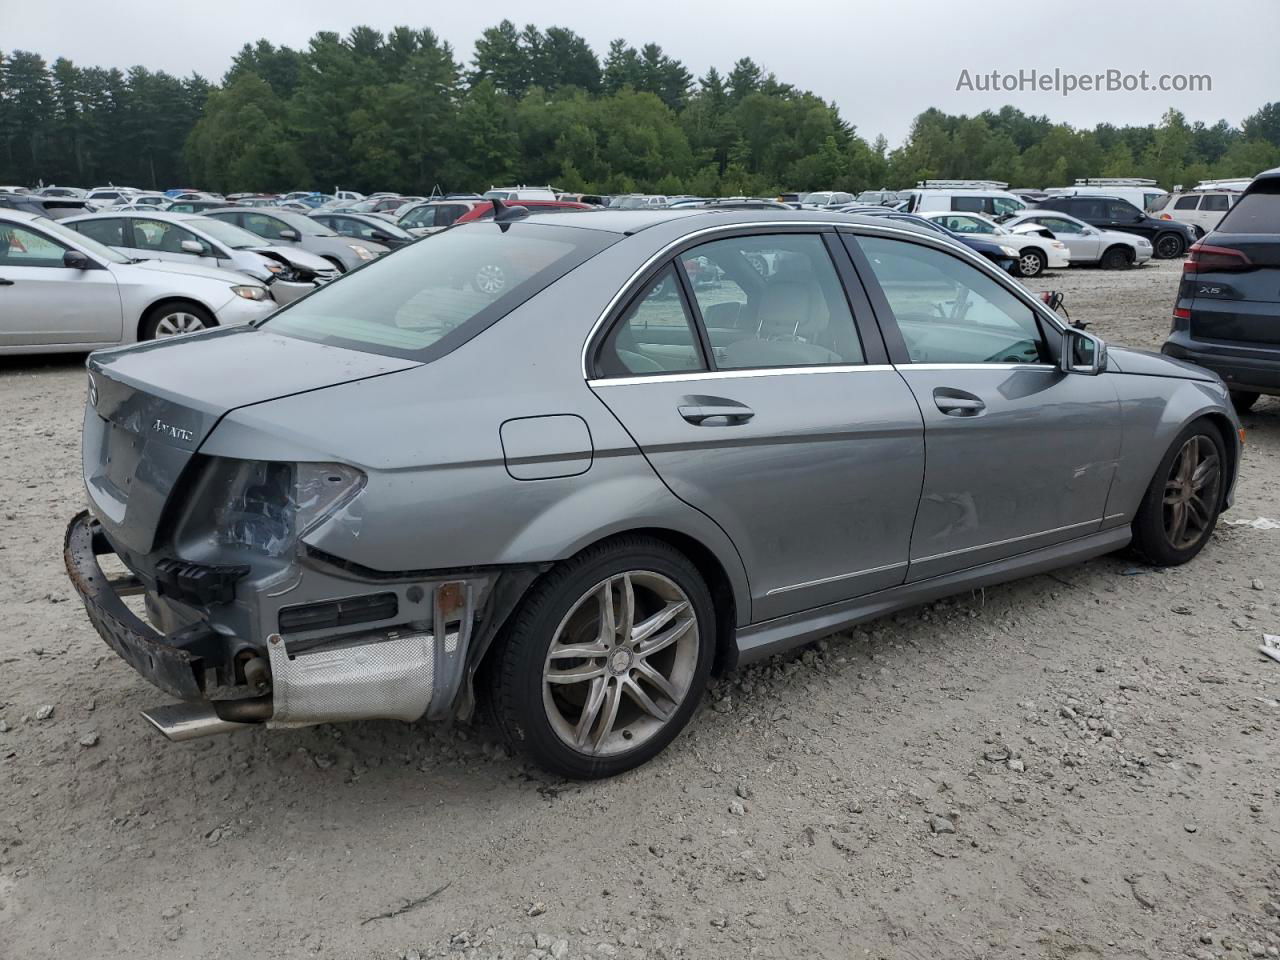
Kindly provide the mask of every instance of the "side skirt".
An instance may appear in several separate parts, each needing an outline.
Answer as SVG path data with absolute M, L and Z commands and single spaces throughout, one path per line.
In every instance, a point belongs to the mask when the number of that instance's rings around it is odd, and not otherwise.
M 1037 574 L 1082 561 L 1122 548 L 1131 541 L 1131 529 L 1126 525 L 968 569 L 891 588 L 864 596 L 748 626 L 737 631 L 738 665 L 745 665 L 784 651 L 851 625 L 880 617 L 899 610 L 960 592 Z

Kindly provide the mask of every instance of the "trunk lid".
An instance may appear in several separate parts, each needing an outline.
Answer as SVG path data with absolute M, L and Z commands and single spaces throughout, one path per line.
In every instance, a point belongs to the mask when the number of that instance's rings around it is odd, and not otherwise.
M 333 347 L 272 334 L 264 329 L 241 327 L 93 353 L 88 362 L 90 385 L 83 434 L 83 469 L 90 505 L 116 549 L 146 555 L 154 545 L 166 502 L 198 448 L 225 414 L 241 407 L 414 367 L 417 362 Z

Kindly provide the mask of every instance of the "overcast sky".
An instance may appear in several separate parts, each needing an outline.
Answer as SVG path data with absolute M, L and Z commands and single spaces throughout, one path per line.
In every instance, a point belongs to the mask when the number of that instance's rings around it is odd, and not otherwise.
M 1097 0 L 1009 5 L 923 0 L 875 3 L 864 0 L 759 0 L 696 4 L 683 0 L 587 3 L 582 0 L 485 0 L 437 4 L 392 0 L 131 0 L 0 1 L 0 50 L 31 49 L 51 60 L 64 55 L 79 64 L 126 67 L 137 64 L 182 75 L 195 71 L 216 82 L 241 44 L 260 37 L 299 48 L 318 30 L 346 32 L 359 23 L 385 30 L 395 25 L 428 26 L 453 45 L 457 58 L 469 62 L 479 31 L 504 19 L 569 27 L 584 36 L 602 57 L 613 37 L 624 37 L 637 46 L 654 40 L 698 76 L 712 65 L 726 72 L 737 57 L 750 56 L 784 80 L 833 101 L 868 140 L 882 132 L 894 146 L 906 135 L 911 118 L 929 105 L 954 113 L 972 113 L 1007 103 L 1075 125 L 1149 123 L 1173 105 L 1195 120 L 1239 122 L 1266 101 L 1280 99 L 1280 1 L 1240 0 L 1216 6 L 1199 0 L 1171 0 L 1141 5 Z M 1055 70 L 1082 74 L 1114 69 L 1128 73 L 1211 75 L 1211 92 L 1084 93 L 956 91 L 961 72 Z

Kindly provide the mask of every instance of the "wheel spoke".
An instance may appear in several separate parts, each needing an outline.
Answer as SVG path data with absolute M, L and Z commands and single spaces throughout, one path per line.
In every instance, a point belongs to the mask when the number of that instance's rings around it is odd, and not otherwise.
M 631 632 L 631 640 L 636 643 L 641 643 L 646 640 L 677 616 L 689 608 L 688 601 L 676 601 L 669 603 L 662 609 L 635 626 Z
M 621 683 L 618 679 L 608 683 L 607 693 L 604 700 L 603 715 L 594 745 L 597 752 L 601 749 L 612 732 L 617 718 L 621 695 Z
M 608 652 L 608 648 L 599 642 L 591 644 L 564 645 L 552 647 L 548 655 L 550 659 L 592 659 L 604 657 Z
M 680 696 L 674 685 L 651 664 L 641 659 L 635 666 L 635 672 L 643 679 L 674 704 L 679 702 Z
M 692 617 L 678 623 L 665 632 L 657 635 L 642 643 L 637 645 L 636 652 L 641 658 L 646 658 L 669 646 L 681 638 L 691 629 L 695 621 Z
M 559 684 L 576 684 L 604 676 L 605 668 L 599 664 L 591 663 L 560 670 L 546 670 L 545 678 L 548 683 Z
M 576 744 L 581 747 L 585 745 L 606 698 L 609 685 L 609 680 L 603 676 L 593 680 L 581 713 L 579 720 L 574 732 Z
M 1191 479 L 1191 485 L 1197 491 L 1202 489 L 1209 483 L 1217 479 L 1219 468 L 1219 459 L 1216 453 L 1206 457 L 1196 468 Z
M 664 722 L 670 717 L 672 709 L 659 706 L 634 681 L 628 681 L 625 686 L 628 696 L 639 706 L 653 717 Z
M 599 619 L 599 633 L 598 642 L 607 645 L 613 645 L 616 641 L 617 631 L 612 590 L 612 580 L 607 580 L 598 587 Z
M 617 619 L 617 642 L 624 642 L 632 633 L 635 616 L 635 600 L 632 580 L 629 574 L 624 574 L 618 578 L 621 584 L 619 615 Z
M 1176 547 L 1180 545 L 1185 536 L 1187 522 L 1188 510 L 1185 502 L 1181 502 L 1173 507 L 1172 528 L 1170 532 L 1170 542 Z
M 1202 500 L 1197 496 L 1193 496 L 1186 503 L 1189 516 L 1189 521 L 1193 522 L 1197 532 L 1203 531 L 1209 525 L 1210 512 Z

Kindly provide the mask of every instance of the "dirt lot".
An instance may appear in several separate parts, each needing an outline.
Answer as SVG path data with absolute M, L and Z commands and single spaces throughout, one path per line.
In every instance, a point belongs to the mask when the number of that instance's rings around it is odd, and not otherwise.
M 1277 769 L 1280 666 L 1254 652 L 1263 632 L 1280 633 L 1280 531 L 1223 524 L 1201 558 L 1183 569 L 1158 573 L 1120 555 L 893 616 L 718 683 L 687 733 L 648 767 L 607 783 L 553 782 L 494 747 L 489 731 L 381 723 L 238 735 L 170 746 L 151 733 L 137 711 L 163 700 L 93 634 L 61 568 L 63 524 L 82 502 L 77 441 L 85 386 L 80 359 L 0 361 L 0 904 L 0 957 L 393 958 L 411 957 L 853 958 L 1280 956 L 1280 776 Z M 1163 262 L 1130 273 L 1058 272 L 1038 284 L 1067 291 L 1069 310 L 1111 341 L 1155 348 L 1165 333 L 1180 265 Z M 1280 517 L 1280 402 L 1264 399 L 1253 416 L 1233 521 Z

